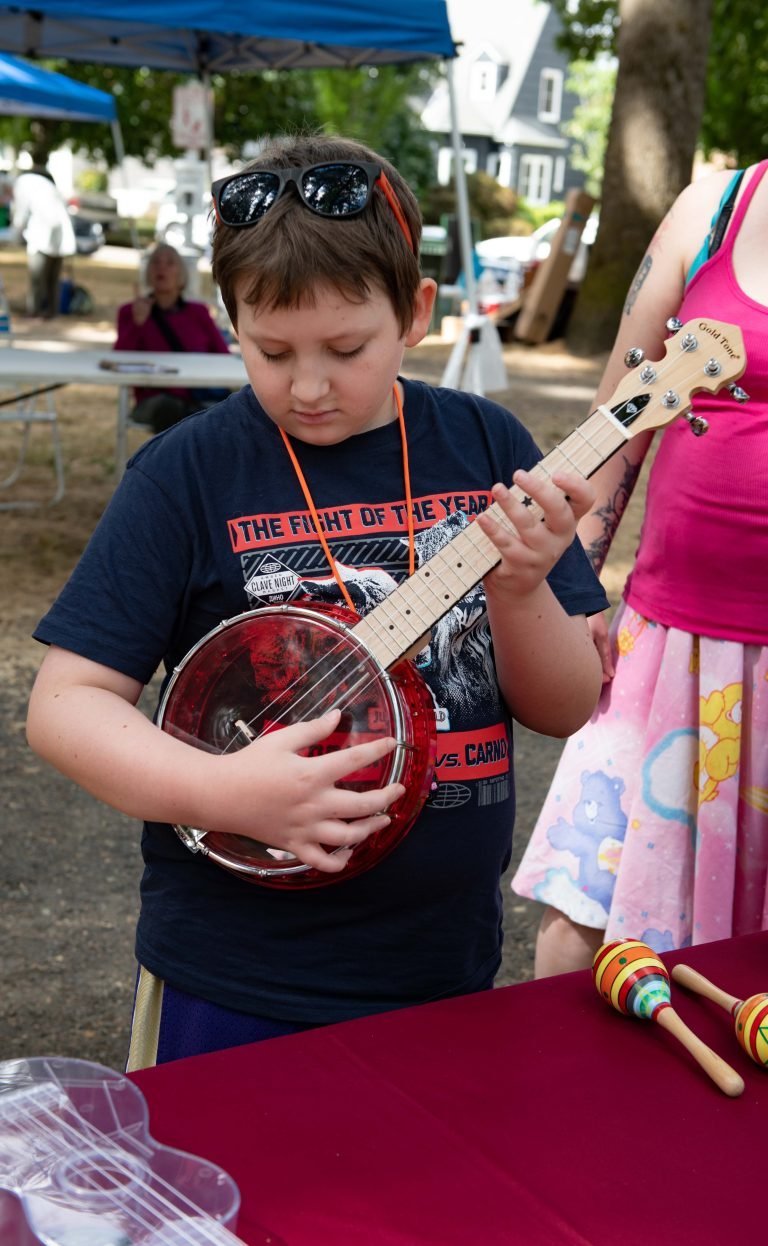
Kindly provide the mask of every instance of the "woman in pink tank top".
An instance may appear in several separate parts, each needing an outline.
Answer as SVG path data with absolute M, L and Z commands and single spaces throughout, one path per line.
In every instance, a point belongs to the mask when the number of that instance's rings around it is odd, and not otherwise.
M 536 976 L 587 967 L 600 942 L 621 937 L 640 939 L 661 951 L 768 928 L 768 324 L 768 160 L 736 179 L 727 171 L 696 181 L 681 194 L 654 236 L 629 292 L 616 341 L 595 400 L 607 401 L 624 373 L 624 356 L 629 346 L 641 346 L 650 361 L 662 358 L 670 315 L 685 322 L 702 316 L 740 325 L 749 362 L 740 383 L 750 396 L 749 404 L 738 406 L 726 392 L 696 395 L 693 411 L 709 421 L 707 436 L 694 439 L 685 420 L 674 421 L 662 432 L 649 478 L 640 545 L 609 633 L 603 615 L 589 620 L 604 667 L 604 691 L 591 721 L 568 742 L 512 886 L 517 893 L 546 904 L 537 942 Z M 597 503 L 578 531 L 596 570 L 600 571 L 654 436 L 647 432 L 632 439 L 593 477 Z M 703 257 L 696 253 L 704 237 L 710 242 Z M 710 252 L 719 219 L 718 249 Z

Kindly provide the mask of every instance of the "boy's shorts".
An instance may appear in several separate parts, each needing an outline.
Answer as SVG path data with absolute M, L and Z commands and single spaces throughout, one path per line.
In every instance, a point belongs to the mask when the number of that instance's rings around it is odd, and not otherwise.
M 172 988 L 140 965 L 137 980 L 129 1051 L 126 1073 L 178 1059 L 306 1030 L 314 1026 L 281 1021 L 231 1010 Z

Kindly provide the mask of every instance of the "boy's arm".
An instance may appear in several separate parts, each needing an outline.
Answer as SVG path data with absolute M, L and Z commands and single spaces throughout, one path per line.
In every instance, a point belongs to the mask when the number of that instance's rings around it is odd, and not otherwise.
M 398 783 L 373 792 L 359 793 L 336 788 L 337 781 L 390 753 L 395 744 L 392 739 L 354 746 L 318 758 L 299 755 L 331 733 L 338 721 L 338 712 L 277 731 L 232 754 L 212 754 L 180 741 L 151 723 L 137 707 L 142 684 L 111 669 L 63 649 L 52 647 L 47 653 L 31 694 L 27 730 L 31 748 L 95 797 L 133 817 L 249 836 L 294 853 L 301 861 L 330 873 L 342 869 L 350 855 L 342 851 L 330 856 L 321 845 L 351 847 L 388 824 L 389 818 L 381 812 L 404 792 Z
M 577 730 L 591 715 L 601 690 L 601 666 L 583 615 L 569 616 L 544 578 L 573 541 L 578 516 L 586 512 L 594 497 L 590 485 L 575 473 L 556 474 L 551 481 L 539 480 L 528 472 L 517 472 L 514 481 L 543 508 L 543 519 L 536 518 L 503 486 L 494 486 L 494 498 L 516 530 L 512 531 L 487 513 L 476 519 L 502 555 L 501 563 L 484 579 L 499 684 L 512 715 L 525 726 L 542 733 L 563 738 Z

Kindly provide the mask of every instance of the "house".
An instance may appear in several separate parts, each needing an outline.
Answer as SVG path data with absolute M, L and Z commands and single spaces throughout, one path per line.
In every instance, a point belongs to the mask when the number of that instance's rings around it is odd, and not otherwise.
M 583 186 L 584 176 L 570 162 L 572 142 L 562 131 L 563 123 L 571 118 L 579 98 L 567 89 L 568 57 L 555 45 L 561 22 L 552 5 L 539 0 L 448 0 L 448 12 L 453 36 L 461 50 L 453 65 L 455 98 L 467 172 L 485 171 L 535 206 L 562 199 L 570 188 Z M 437 179 L 443 185 L 451 180 L 454 155 L 451 136 L 451 113 L 447 81 L 440 81 L 421 115 L 426 129 L 434 134 L 438 148 Z

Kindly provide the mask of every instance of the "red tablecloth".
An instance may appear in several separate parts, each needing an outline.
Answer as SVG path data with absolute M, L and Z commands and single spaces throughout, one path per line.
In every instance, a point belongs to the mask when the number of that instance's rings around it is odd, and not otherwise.
M 712 1084 L 684 1049 L 657 1025 L 621 1016 L 599 999 L 588 971 L 339 1025 L 171 1064 L 132 1076 L 148 1100 L 153 1137 L 216 1162 L 238 1181 L 243 1201 L 236 1233 L 250 1246 L 281 1240 L 288 1246 L 642 1246 L 723 1246 L 764 1237 L 764 1136 L 768 1119 L 768 1072 L 752 1063 L 736 1042 L 732 1020 L 724 1010 L 673 985 L 673 1004 L 683 1019 L 745 1078 L 744 1095 L 730 1100 Z M 754 935 L 669 955 L 666 962 L 686 961 L 739 999 L 768 988 L 768 935 Z

